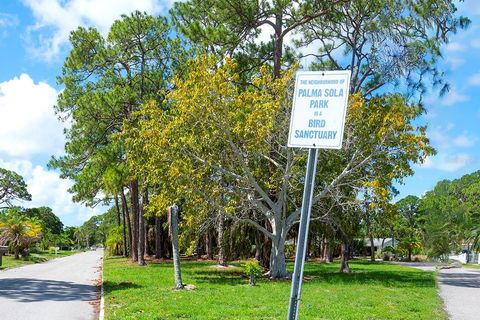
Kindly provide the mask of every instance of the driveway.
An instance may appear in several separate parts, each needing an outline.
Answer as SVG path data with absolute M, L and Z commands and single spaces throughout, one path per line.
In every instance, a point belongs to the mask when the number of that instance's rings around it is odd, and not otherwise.
M 101 269 L 103 258 L 103 250 L 85 252 L 62 258 L 55 259 L 44 263 L 25 266 L 0 272 L 0 318 L 11 320 L 91 320 L 97 319 L 98 293 L 96 284 L 101 277 Z
M 456 268 L 451 269 L 442 269 L 439 275 L 439 283 L 440 293 L 445 303 L 446 309 L 452 320 L 476 320 L 480 319 L 480 305 L 479 301 L 480 297 L 480 272 L 478 271 Z
M 445 307 L 450 319 L 455 320 L 476 320 L 480 319 L 480 305 L 479 301 L 480 295 L 480 271 L 460 268 L 453 268 L 449 269 L 440 269 L 438 278 L 439 280 L 439 292 L 444 302 Z M 397 264 L 411 267 L 427 271 L 435 271 L 435 263 L 395 262 Z

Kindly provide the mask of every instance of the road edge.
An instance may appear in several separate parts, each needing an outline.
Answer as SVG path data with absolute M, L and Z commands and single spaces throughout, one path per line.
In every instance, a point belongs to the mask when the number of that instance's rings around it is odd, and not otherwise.
M 100 303 L 99 320 L 104 320 L 104 312 L 105 314 L 104 308 L 105 304 L 104 293 L 104 287 L 103 283 L 104 277 L 103 273 L 104 269 L 105 255 L 102 260 L 101 277 L 101 292 Z

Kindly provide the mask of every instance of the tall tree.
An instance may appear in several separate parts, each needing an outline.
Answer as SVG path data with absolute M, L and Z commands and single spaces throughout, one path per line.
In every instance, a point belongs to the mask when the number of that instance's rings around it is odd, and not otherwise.
M 377 95 L 380 88 L 385 92 L 402 91 L 406 96 L 382 97 L 383 102 L 394 103 L 400 99 L 405 106 L 410 102 L 421 102 L 422 94 L 431 78 L 436 85 L 443 85 L 442 91 L 448 90 L 435 63 L 440 56 L 440 47 L 447 42 L 450 35 L 469 24 L 468 19 L 456 16 L 456 8 L 452 0 L 433 1 L 385 0 L 368 1 L 363 0 L 326 2 L 308 1 L 192 1 L 176 4 L 172 13 L 181 31 L 202 49 L 222 56 L 226 53 L 237 58 L 239 62 L 237 70 L 245 71 L 242 78 L 244 82 L 253 83 L 261 64 L 268 63 L 273 66 L 271 70 L 275 78 L 280 77 L 284 68 L 292 63 L 292 52 L 285 40 L 285 35 L 296 35 L 295 44 L 300 47 L 320 43 L 320 49 L 312 68 L 319 69 L 352 69 L 351 95 L 358 92 L 370 99 Z M 335 153 L 322 151 L 319 161 L 328 165 L 337 160 L 337 166 L 324 166 L 323 175 L 316 179 L 318 188 L 322 190 L 342 171 L 341 165 L 348 165 L 351 155 L 358 155 L 350 144 L 356 139 L 346 139 L 345 148 L 350 149 Z M 276 171 L 285 159 L 298 159 L 298 154 L 285 152 L 285 136 L 278 133 L 268 141 L 270 153 L 264 154 L 270 177 L 276 177 Z M 375 164 L 382 164 L 379 156 L 364 168 L 363 174 L 376 183 L 381 179 L 384 186 L 395 178 L 376 170 L 378 181 L 374 176 Z M 270 210 L 269 205 L 282 203 L 283 184 L 270 181 L 268 187 L 263 190 L 270 197 L 266 210 Z M 258 40 L 262 27 L 274 29 L 271 41 L 263 44 Z M 357 184 L 350 181 L 350 190 L 342 189 L 351 197 L 347 201 L 351 202 L 366 179 Z M 289 112 L 287 103 L 283 114 L 274 120 L 276 126 L 287 126 L 282 117 Z M 272 243 L 272 256 L 278 257 L 282 251 L 281 245 Z M 402 175 L 411 172 L 408 162 L 402 162 Z M 276 227 L 282 224 L 270 222 L 266 223 Z M 281 233 L 286 230 L 277 229 L 273 233 Z M 297 220 L 294 215 L 287 224 Z M 247 157 L 252 154 L 246 152 L 241 155 Z M 377 140 L 377 147 L 381 148 L 381 142 Z M 346 135 L 355 136 L 347 130 Z M 290 174 L 290 169 L 282 172 Z M 412 110 L 418 107 L 409 105 Z
M 329 19 L 316 19 L 307 24 L 302 25 L 296 41 L 299 48 L 314 44 L 320 49 L 316 52 L 306 52 L 303 56 L 314 56 L 314 68 L 327 69 L 348 69 L 352 70 L 351 85 L 351 92 L 361 92 L 367 99 L 375 94 L 382 87 L 384 92 L 401 91 L 417 101 L 421 101 L 422 95 L 432 84 L 439 86 L 444 93 L 448 88 L 448 84 L 444 82 L 442 71 L 438 69 L 436 64 L 441 55 L 441 46 L 448 43 L 449 37 L 460 29 L 466 28 L 470 22 L 466 17 L 458 16 L 455 1 L 449 0 L 416 1 L 406 0 L 353 0 L 331 8 Z M 399 86 L 408 87 L 406 91 L 399 88 Z
M 39 220 L 42 224 L 44 233 L 47 231 L 58 235 L 62 233 L 63 229 L 63 224 L 57 215 L 54 214 L 52 209 L 48 207 L 40 207 L 36 208 L 27 208 L 22 210 L 22 214 L 30 218 L 35 218 Z
M 479 234 L 478 220 L 480 216 L 478 197 L 480 194 L 480 170 L 452 181 L 446 180 L 438 182 L 434 189 L 426 193 L 421 200 L 420 209 L 422 216 L 422 224 L 424 235 L 424 241 L 428 254 L 433 257 L 439 257 L 443 259 L 448 259 L 448 254 L 460 250 L 465 243 L 471 248 L 478 244 Z
M 50 166 L 61 169 L 62 177 L 70 178 L 75 182 L 70 190 L 74 195 L 74 200 L 84 202 L 88 205 L 93 205 L 102 200 L 102 195 L 108 194 L 104 177 L 110 167 L 122 168 L 125 157 L 123 150 L 123 141 L 115 138 L 115 134 L 121 132 L 124 122 L 129 122 L 132 114 L 144 102 L 151 99 L 161 101 L 163 96 L 171 87 L 170 78 L 174 69 L 179 67 L 184 56 L 183 46 L 178 39 L 172 37 L 173 33 L 166 19 L 162 17 L 153 17 L 141 12 L 135 12 L 114 22 L 107 37 L 103 38 L 96 29 L 81 27 L 71 33 L 70 40 L 72 48 L 64 63 L 58 83 L 66 87 L 59 96 L 55 111 L 66 121 L 71 121 L 72 125 L 66 132 L 67 142 L 65 147 L 66 155 L 59 158 L 52 158 Z M 127 178 L 118 185 L 116 190 L 122 190 L 125 185 L 129 184 L 134 229 L 132 235 L 131 256 L 136 259 L 139 231 L 137 222 L 140 215 L 138 189 L 138 177 L 133 175 L 125 169 L 120 175 Z
M 304 166 L 306 159 L 305 153 L 285 147 L 289 119 L 290 91 L 291 70 L 286 76 L 274 79 L 266 65 L 261 76 L 252 80 L 256 87 L 243 90 L 235 83 L 238 78 L 234 61 L 226 60 L 220 68 L 214 58 L 200 57 L 190 62 L 188 76 L 175 81 L 176 88 L 167 97 L 175 107 L 165 112 L 154 103 L 146 104 L 139 114 L 138 126 L 127 131 L 127 154 L 137 168 L 150 173 L 147 178 L 153 183 L 163 183 L 155 200 L 165 207 L 183 195 L 188 199 L 185 209 L 186 214 L 198 212 L 199 206 L 205 213 L 212 207 L 233 220 L 250 224 L 271 240 L 271 252 L 270 269 L 272 278 L 287 276 L 284 249 L 288 233 L 299 217 L 301 204 L 301 192 Z M 348 118 L 349 133 L 346 138 L 347 148 L 340 153 L 328 152 L 329 159 L 318 173 L 322 184 L 313 198 L 314 206 L 329 195 L 333 188 L 341 183 L 348 183 L 362 186 L 365 179 L 370 179 L 379 167 L 383 168 L 385 175 L 393 179 L 402 177 L 410 172 L 409 161 L 419 161 L 432 152 L 422 127 L 414 127 L 411 123 L 419 114 L 419 108 L 410 105 L 399 96 L 371 99 L 368 109 L 364 107 L 364 100 L 355 95 L 351 100 Z M 269 230 L 252 218 L 252 211 L 257 211 L 269 224 Z M 272 136 L 280 142 L 275 158 L 271 158 Z M 273 186 L 279 192 L 272 195 L 269 191 Z M 270 164 L 274 165 L 275 171 L 268 170 Z
M 221 57 L 225 55 L 234 56 L 242 62 L 249 62 L 239 64 L 240 68 L 246 71 L 269 62 L 273 65 L 273 73 L 275 77 L 280 77 L 282 67 L 285 62 L 285 55 L 292 57 L 292 50 L 285 39 L 300 27 L 316 19 L 327 20 L 334 7 L 345 2 L 349 4 L 350 0 L 315 1 L 311 0 L 304 1 L 226 0 L 192 0 L 183 2 L 176 2 L 171 12 L 179 30 L 195 43 L 208 52 L 217 54 Z M 271 36 L 266 42 L 260 42 L 259 38 L 262 28 L 266 28 Z
M 24 200 L 31 201 L 31 196 L 27 190 L 27 186 L 22 177 L 18 174 L 16 172 L 1 168 L 0 169 L 0 205 L 0 209 L 10 207 L 15 200 Z
M 419 198 L 415 196 L 410 195 L 398 201 L 395 205 L 399 214 L 399 220 L 396 227 L 396 233 L 399 240 L 399 247 L 407 251 L 407 257 L 408 261 L 411 261 L 413 251 L 420 248 L 421 244 L 421 233 L 422 229 L 420 224 L 422 219 L 420 209 L 421 202 Z

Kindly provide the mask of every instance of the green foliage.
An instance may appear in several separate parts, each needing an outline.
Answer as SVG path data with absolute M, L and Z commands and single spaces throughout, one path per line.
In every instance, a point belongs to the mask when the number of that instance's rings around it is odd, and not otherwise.
M 258 260 L 254 259 L 250 259 L 245 263 L 244 267 L 245 273 L 249 278 L 249 282 L 250 286 L 255 286 L 257 281 L 257 279 L 261 277 L 264 270 L 263 269 L 259 264 Z
M 432 191 L 427 192 L 422 199 L 420 209 L 423 215 L 424 223 L 425 243 L 427 247 L 429 256 L 446 259 L 449 253 L 459 251 L 463 244 L 467 244 L 472 248 L 477 245 L 480 237 L 480 230 L 478 223 L 480 216 L 479 196 L 480 194 L 480 170 L 473 173 L 465 175 L 458 179 L 451 181 L 447 180 L 439 181 Z
M 15 258 L 18 259 L 19 257 L 20 250 L 26 249 L 33 243 L 40 240 L 42 236 L 42 229 L 41 224 L 36 218 L 29 218 L 21 214 L 20 210 L 17 208 L 9 208 L 5 215 L 0 218 L 0 244 L 4 245 L 7 244 L 12 247 L 15 253 Z
M 455 0 L 424 1 L 395 0 L 357 0 L 353 1 L 345 1 L 339 6 L 332 6 L 327 19 L 316 19 L 302 27 L 296 44 L 302 46 L 318 41 L 322 44 L 316 55 L 317 59 L 312 67 L 319 70 L 338 69 L 352 69 L 351 92 L 360 92 L 367 97 L 373 96 L 380 87 L 384 91 L 398 91 L 400 85 L 407 86 L 406 95 L 420 102 L 423 95 L 432 84 L 440 87 L 443 92 L 448 91 L 448 87 L 443 78 L 443 72 L 437 68 L 436 63 L 442 56 L 440 47 L 449 42 L 449 38 L 459 30 L 466 28 L 470 22 L 466 17 L 458 16 Z M 392 84 L 391 88 L 386 88 L 388 84 Z
M 111 226 L 108 230 L 107 236 L 106 239 L 106 246 L 107 250 L 110 255 L 118 255 L 120 249 L 123 245 L 123 230 L 121 226 Z
M 226 0 L 192 0 L 176 3 L 170 13 L 178 29 L 198 47 L 200 51 L 215 54 L 220 58 L 227 56 L 232 56 L 239 62 L 237 66 L 240 73 L 256 73 L 261 65 L 267 63 L 272 64 L 275 77 L 279 77 L 281 68 L 293 64 L 294 51 L 284 39 L 299 30 L 300 26 L 307 24 L 316 18 L 329 21 L 331 9 L 343 0 L 333 0 L 328 2 L 307 0 L 303 1 L 286 1 Z M 268 32 L 275 33 L 270 39 L 259 41 L 262 27 Z
M 296 252 L 295 251 L 295 245 L 292 243 L 286 243 L 285 246 L 285 255 L 287 258 L 291 258 L 295 256 Z
M 418 253 L 422 246 L 422 231 L 424 218 L 421 211 L 420 212 L 421 201 L 418 197 L 410 195 L 398 201 L 395 205 L 398 212 L 398 219 L 395 228 L 397 238 L 399 238 L 398 249 L 405 252 L 409 261 L 410 261 L 413 253 Z
M 94 205 L 103 200 L 109 201 L 112 194 L 116 194 L 127 182 L 129 173 L 124 163 L 123 140 L 114 139 L 115 134 L 121 132 L 124 122 L 130 120 L 131 113 L 139 109 L 140 105 L 149 100 L 162 101 L 165 93 L 170 90 L 173 70 L 180 70 L 184 66 L 180 63 L 186 54 L 182 42 L 174 36 L 169 24 L 164 17 L 154 17 L 137 11 L 116 21 L 111 27 L 107 37 L 102 37 L 97 29 L 80 27 L 71 33 L 70 40 L 73 48 L 65 61 L 58 82 L 66 87 L 59 96 L 55 111 L 66 121 L 71 121 L 72 125 L 66 132 L 67 143 L 65 147 L 66 155 L 58 158 L 53 157 L 49 165 L 60 170 L 63 177 L 71 178 L 75 183 L 69 191 L 73 193 L 75 201 L 84 202 L 88 205 Z
M 22 214 L 28 217 L 37 219 L 41 222 L 44 232 L 49 232 L 56 235 L 60 235 L 63 230 L 63 224 L 59 218 L 53 212 L 51 208 L 47 207 L 39 207 L 37 208 L 27 208 L 22 210 Z
M 12 206 L 12 202 L 16 200 L 24 200 L 31 201 L 31 196 L 27 190 L 27 186 L 22 177 L 15 172 L 6 169 L 0 168 L 0 204 L 7 207 Z

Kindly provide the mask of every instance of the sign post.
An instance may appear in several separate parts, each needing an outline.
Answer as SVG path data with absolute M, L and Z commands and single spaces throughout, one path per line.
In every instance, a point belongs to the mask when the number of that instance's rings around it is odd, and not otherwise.
M 292 278 L 291 292 L 288 313 L 288 320 L 297 320 L 306 252 L 309 225 L 314 188 L 318 149 L 340 149 L 342 144 L 344 126 L 349 89 L 350 77 L 350 71 L 307 71 L 297 72 L 288 142 L 289 147 L 309 148 L 309 152 L 306 171 L 298 237 L 294 270 Z

